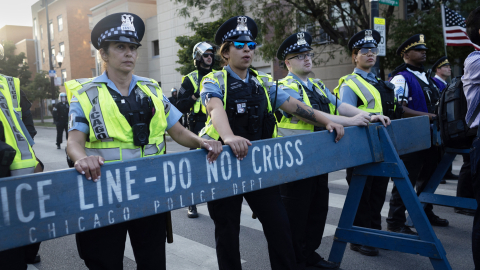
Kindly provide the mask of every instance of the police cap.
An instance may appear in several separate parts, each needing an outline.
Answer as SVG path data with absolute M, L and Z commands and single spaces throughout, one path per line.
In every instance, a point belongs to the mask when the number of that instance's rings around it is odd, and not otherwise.
M 441 67 L 446 65 L 450 65 L 450 64 L 446 56 L 444 56 L 442 57 L 436 61 L 432 67 L 433 72 L 435 72 L 437 68 L 441 68 Z
M 351 51 L 356 48 L 373 48 L 377 47 L 381 40 L 381 36 L 379 32 L 375 30 L 371 29 L 367 29 L 359 32 L 352 36 L 348 43 L 348 47 L 350 51 Z
M 137 14 L 123 12 L 109 15 L 98 22 L 93 29 L 91 35 L 91 42 L 97 50 L 101 48 L 104 41 L 114 41 L 134 44 L 141 46 L 140 42 L 144 35 L 145 29 L 145 25 L 142 19 Z
M 215 35 L 215 41 L 217 45 L 220 45 L 227 41 L 232 41 L 247 42 L 254 41 L 257 36 L 258 30 L 255 22 L 252 18 L 243 15 L 230 18 L 220 26 Z
M 403 57 L 403 54 L 408 51 L 412 49 L 419 50 L 427 50 L 428 48 L 426 47 L 425 38 L 423 34 L 416 34 L 408 39 L 401 45 L 398 47 L 396 52 L 397 54 L 398 55 Z
M 312 42 L 312 38 L 310 34 L 306 32 L 299 32 L 290 36 L 286 39 L 282 43 L 277 51 L 277 58 L 280 60 L 284 60 L 288 54 L 298 53 L 313 50 L 311 47 Z

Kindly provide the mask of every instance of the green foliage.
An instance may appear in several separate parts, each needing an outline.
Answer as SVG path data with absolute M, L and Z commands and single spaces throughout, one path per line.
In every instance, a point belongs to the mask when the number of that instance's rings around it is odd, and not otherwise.
M 24 63 L 24 59 L 27 60 L 24 51 L 17 55 L 14 54 L 16 47 L 12 42 L 8 41 L 3 44 L 4 50 L 4 59 L 0 61 L 0 73 L 9 76 L 16 77 L 20 79 L 21 87 L 27 86 L 30 82 L 31 72 L 27 69 L 29 68 L 27 62 Z
M 35 75 L 34 79 L 28 86 L 23 88 L 29 100 L 33 101 L 37 99 L 37 98 L 41 100 L 46 99 L 50 99 L 52 96 L 52 92 L 50 79 L 47 72 L 41 71 Z M 59 93 L 59 87 L 55 85 L 54 90 L 54 96 L 57 97 Z
M 394 19 L 392 23 L 391 31 L 388 36 L 389 44 L 390 45 L 387 49 L 387 57 L 382 57 L 384 60 L 384 67 L 391 70 L 404 63 L 403 59 L 399 56 L 396 55 L 397 48 L 406 40 L 413 35 L 420 33 L 424 34 L 426 43 L 428 48 L 426 67 L 430 67 L 441 57 L 445 55 L 445 52 L 442 28 L 441 10 L 438 4 L 438 6 L 426 12 L 417 10 L 414 15 L 407 19 Z M 447 54 L 450 62 L 454 65 L 462 65 L 464 60 L 470 52 L 474 51 L 474 48 L 465 46 L 457 47 L 447 46 Z M 469 3 L 466 4 L 467 7 Z
M 214 36 L 217 30 L 225 20 L 224 19 L 220 19 L 214 22 L 200 23 L 194 24 L 192 29 L 196 32 L 193 36 L 179 36 L 175 38 L 176 42 L 180 45 L 180 49 L 177 53 L 179 60 L 175 61 L 183 66 L 175 69 L 183 75 L 185 75 L 197 69 L 194 65 L 192 55 L 194 45 L 200 42 L 205 41 L 214 44 Z M 217 55 L 215 63 L 213 69 L 221 69 L 220 64 L 220 60 Z

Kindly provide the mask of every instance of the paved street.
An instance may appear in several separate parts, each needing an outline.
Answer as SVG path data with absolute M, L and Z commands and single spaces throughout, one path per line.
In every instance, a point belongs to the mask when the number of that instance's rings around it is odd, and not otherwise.
M 205 204 L 198 207 L 200 217 L 196 219 L 189 219 L 186 215 L 186 209 L 180 209 L 172 212 L 174 239 L 174 243 L 166 245 L 167 255 L 167 269 L 179 270 L 198 269 L 218 269 L 216 261 L 213 221 L 209 217 L 207 208 Z M 453 269 L 473 269 L 473 265 L 470 236 L 473 217 L 455 214 L 452 208 L 434 206 L 434 210 L 437 215 L 450 221 L 450 226 L 445 228 L 433 227 L 436 233 L 445 248 L 448 258 Z M 251 211 L 245 201 L 241 219 L 240 251 L 243 262 L 243 270 L 259 270 L 270 269 L 266 243 L 260 222 L 251 218 Z M 418 269 L 433 269 L 428 259 L 417 255 L 407 254 L 392 251 L 380 250 L 379 257 L 366 257 L 350 250 L 348 246 L 340 269 L 405 269 L 409 270 Z M 87 269 L 82 261 L 78 256 L 74 236 L 71 235 L 42 243 L 40 253 L 43 262 L 33 265 L 29 265 L 29 269 Z M 330 195 L 328 219 L 321 247 L 317 250 L 323 257 L 328 257 L 336 227 L 348 189 L 345 177 L 345 169 L 329 174 Z M 66 142 L 62 143 L 62 150 L 57 150 L 55 144 L 56 130 L 52 128 L 45 128 L 39 127 L 35 142 L 34 150 L 45 165 L 46 171 L 59 170 L 67 168 L 64 149 Z M 124 261 L 124 269 L 136 269 L 132 248 L 127 240 Z M 457 181 L 447 181 L 446 185 L 441 185 L 437 193 L 448 195 L 455 195 Z M 167 153 L 186 151 L 187 149 L 173 142 L 167 142 Z M 390 183 L 389 189 L 382 213 L 384 230 L 386 228 L 385 218 L 388 212 L 388 203 L 392 186 Z M 453 164 L 454 172 L 457 175 L 463 161 L 461 157 L 457 157 Z

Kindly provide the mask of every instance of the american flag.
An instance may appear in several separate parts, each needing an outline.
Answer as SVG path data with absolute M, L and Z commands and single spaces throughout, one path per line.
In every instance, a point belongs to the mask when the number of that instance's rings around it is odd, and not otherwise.
M 466 27 L 465 18 L 460 15 L 454 11 L 442 5 L 444 9 L 442 16 L 444 18 L 443 23 L 443 28 L 444 32 L 445 42 L 447 46 L 473 46 L 476 50 L 480 50 L 480 46 L 476 45 L 470 41 L 466 33 Z

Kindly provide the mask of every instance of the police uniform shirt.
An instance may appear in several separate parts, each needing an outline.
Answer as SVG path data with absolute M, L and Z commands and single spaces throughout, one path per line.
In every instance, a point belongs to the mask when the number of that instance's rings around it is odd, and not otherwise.
M 468 124 L 477 106 L 480 106 L 480 51 L 474 51 L 467 57 L 464 63 L 464 69 L 465 73 L 462 77 L 463 87 L 467 102 L 467 108 L 468 108 L 465 120 Z M 480 114 L 478 114 L 470 127 L 471 128 L 478 127 L 480 122 Z
M 395 86 L 395 93 L 397 100 L 401 102 L 403 101 L 407 103 L 407 105 L 409 101 L 412 101 L 412 97 L 409 97 L 409 91 L 408 84 L 407 84 L 403 75 L 395 75 L 390 82 L 394 84 Z M 410 72 L 416 76 L 418 78 L 428 85 L 429 85 L 429 81 L 426 76 L 425 72 L 416 71 L 411 69 L 407 67 L 406 70 Z
M 291 76 L 296 80 L 301 83 L 303 87 L 306 91 L 310 91 L 313 92 L 314 85 L 313 84 L 309 79 L 307 82 L 302 81 L 298 76 L 290 72 L 289 72 L 287 76 Z M 293 98 L 294 98 L 304 103 L 305 103 L 301 97 L 299 92 L 285 86 L 281 86 L 280 88 Z M 337 104 L 337 108 L 338 107 L 343 103 L 333 95 L 328 88 L 325 87 L 324 91 L 327 96 L 327 97 L 332 104 Z M 299 86 L 299 91 L 301 90 Z
M 447 82 L 443 80 L 440 76 L 436 75 L 435 74 L 435 78 L 442 82 L 446 87 L 447 83 Z
M 202 102 L 206 107 L 206 101 L 213 97 L 216 97 L 223 101 L 223 97 L 224 97 L 219 85 L 213 80 L 209 78 L 204 78 L 202 82 L 202 87 L 201 94 Z M 270 87 L 269 91 L 270 101 L 274 111 L 277 109 L 286 101 L 289 96 L 286 92 L 279 88 L 277 94 L 277 100 L 275 105 L 273 105 L 275 99 L 275 95 L 276 88 L 275 84 Z M 236 79 L 241 80 L 241 79 L 228 65 L 223 68 L 229 72 L 227 73 L 231 76 Z M 248 84 L 250 74 L 248 71 L 244 82 Z
M 86 118 L 85 115 L 77 98 L 73 96 L 71 100 L 70 109 L 69 113 L 70 125 L 68 131 L 69 132 L 73 130 L 78 130 L 86 134 L 89 134 L 89 127 L 86 123 L 80 122 L 76 122 L 75 119 L 77 117 Z M 183 115 L 171 104 L 169 114 L 167 118 L 167 126 L 166 130 L 169 130 Z M 120 92 L 113 82 L 107 76 L 106 71 L 103 74 L 93 79 L 92 82 L 102 83 L 106 83 L 109 88 L 115 91 L 120 94 Z M 129 86 L 129 90 L 128 94 L 130 95 L 131 91 L 135 88 L 137 81 L 145 81 L 149 79 L 134 75 L 132 75 L 132 79 Z M 167 97 L 163 94 L 163 101 L 170 103 Z
M 343 83 L 340 89 L 340 99 L 344 102 L 353 106 L 357 107 L 358 95 L 345 83 Z M 354 72 L 354 73 L 359 75 L 369 83 L 373 84 L 377 82 L 376 75 L 371 72 L 368 73 L 360 69 L 356 68 L 355 67 Z

